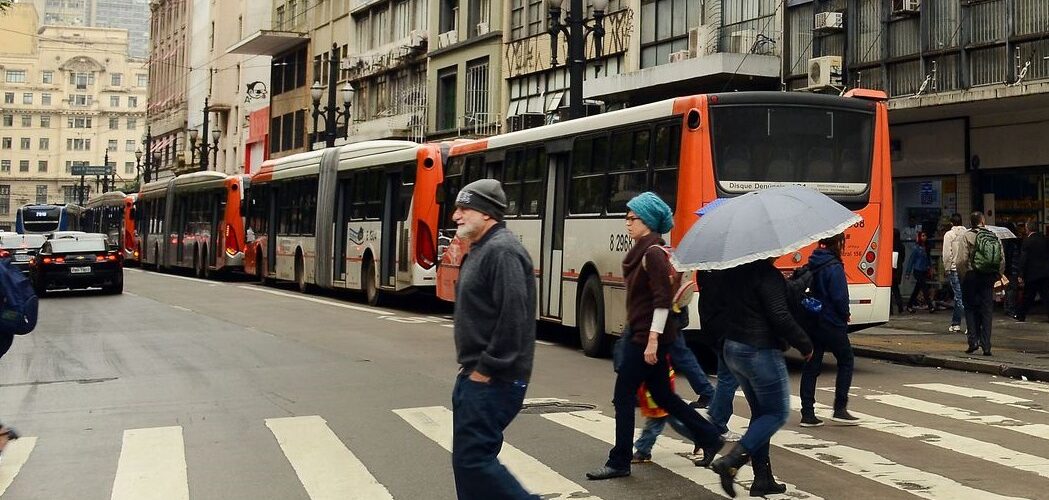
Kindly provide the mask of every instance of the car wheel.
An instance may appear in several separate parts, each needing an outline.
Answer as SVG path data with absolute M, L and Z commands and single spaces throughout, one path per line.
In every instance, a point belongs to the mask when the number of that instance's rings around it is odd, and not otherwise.
M 122 273 L 115 278 L 113 284 L 112 284 L 106 288 L 106 292 L 119 295 L 123 293 L 123 277 Z
M 605 332 L 605 321 L 603 296 L 600 281 L 596 276 L 591 276 L 586 281 L 581 292 L 577 309 L 577 322 L 582 350 L 587 357 L 599 357 L 606 354 L 609 343 L 609 339 Z

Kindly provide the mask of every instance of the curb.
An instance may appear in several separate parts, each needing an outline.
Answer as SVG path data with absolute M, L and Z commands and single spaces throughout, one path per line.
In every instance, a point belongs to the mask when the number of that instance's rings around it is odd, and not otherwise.
M 1049 369 L 1045 368 L 1015 365 L 967 359 L 949 356 L 904 352 L 876 348 L 853 346 L 854 355 L 870 358 L 886 360 L 898 363 L 919 366 L 940 367 L 949 369 L 976 372 L 1015 378 L 1025 377 L 1029 380 L 1049 381 Z

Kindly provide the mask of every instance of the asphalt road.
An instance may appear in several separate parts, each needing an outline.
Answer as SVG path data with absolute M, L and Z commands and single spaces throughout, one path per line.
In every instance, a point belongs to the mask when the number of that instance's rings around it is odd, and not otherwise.
M 450 394 L 456 370 L 448 309 L 429 300 L 405 299 L 389 309 L 370 308 L 338 296 L 301 294 L 285 289 L 240 282 L 214 282 L 128 270 L 123 296 L 62 292 L 43 299 L 38 330 L 18 339 L 0 363 L 0 417 L 26 436 L 8 447 L 0 464 L 0 495 L 4 499 L 337 499 L 341 498 L 452 499 L 454 491 L 448 450 Z M 858 358 L 851 409 L 867 417 L 861 427 L 799 428 L 797 412 L 774 442 L 772 457 L 777 478 L 791 485 L 785 498 L 1044 498 L 1049 484 L 1049 386 L 970 373 L 902 366 Z M 506 463 L 545 498 L 719 498 L 716 474 L 694 467 L 677 453 L 691 448 L 670 431 L 656 443 L 655 463 L 635 466 L 631 478 L 589 483 L 583 473 L 604 463 L 611 434 L 611 362 L 584 357 L 560 329 L 544 329 L 528 397 L 566 400 L 559 412 L 521 414 L 507 432 Z M 737 397 L 735 429 L 742 432 L 749 412 Z M 796 395 L 799 372 L 796 363 L 790 371 Z M 682 379 L 677 386 L 684 397 L 694 397 Z M 822 388 L 833 387 L 829 370 L 820 380 Z M 830 405 L 833 394 L 820 390 L 819 401 Z M 749 467 L 739 477 L 746 484 Z

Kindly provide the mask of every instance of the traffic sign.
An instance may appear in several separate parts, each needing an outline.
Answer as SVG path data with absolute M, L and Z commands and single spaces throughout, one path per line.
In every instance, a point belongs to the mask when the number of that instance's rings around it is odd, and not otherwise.
M 75 165 L 70 168 L 73 176 L 88 176 L 92 175 L 97 176 L 110 175 L 114 173 L 112 167 L 104 165 Z

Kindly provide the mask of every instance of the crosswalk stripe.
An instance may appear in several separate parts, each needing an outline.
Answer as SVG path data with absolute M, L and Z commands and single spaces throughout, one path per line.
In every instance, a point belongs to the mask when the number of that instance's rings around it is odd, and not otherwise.
M 1017 397 L 1001 393 L 971 388 L 961 387 L 947 384 L 931 383 L 929 384 L 909 384 L 905 387 L 911 387 L 954 395 L 976 399 L 982 399 L 992 403 L 998 404 L 1021 409 L 1043 413 L 1049 413 L 1038 404 L 1029 399 Z
M 5 446 L 2 458 L 0 461 L 0 496 L 2 496 L 18 474 L 35 447 L 37 437 L 23 437 L 15 441 L 11 441 Z
M 375 479 L 365 466 L 343 443 L 328 426 L 325 420 L 318 416 L 302 416 L 266 419 L 265 424 L 270 429 L 312 500 L 376 500 L 393 498 L 387 489 Z
M 1049 439 L 1049 425 L 1043 424 L 1033 424 L 1000 415 L 982 415 L 975 411 L 938 404 L 904 396 L 891 394 L 871 395 L 864 396 L 865 399 L 900 408 L 962 421 L 991 426 L 1025 434 L 1044 439 Z
M 188 479 L 182 430 L 181 426 L 134 429 L 124 430 L 123 441 L 111 497 L 112 500 L 136 500 L 162 498 L 169 500 L 188 500 L 189 496 Z
M 1016 381 L 1006 382 L 996 381 L 990 383 L 1003 386 L 1019 389 L 1030 390 L 1041 392 L 1049 393 L 1049 384 L 1027 381 Z
M 679 455 L 683 453 L 692 453 L 694 445 L 663 435 L 657 439 L 652 451 L 652 462 L 718 495 L 725 496 L 721 489 L 718 476 L 708 469 L 697 467 L 690 461 Z M 566 413 L 555 413 L 541 415 L 546 419 L 595 438 L 611 445 L 614 444 L 615 424 L 614 418 L 606 416 L 594 410 Z M 782 495 L 770 495 L 765 498 L 821 499 L 818 496 L 799 490 L 793 485 L 787 483 L 788 491 Z M 748 467 L 740 470 L 735 481 L 748 490 L 753 478 L 752 469 Z
M 545 499 L 557 499 L 601 500 L 578 484 L 562 476 L 544 464 L 509 444 L 504 443 L 498 458 L 521 482 L 525 489 Z M 452 450 L 452 412 L 443 406 L 426 407 L 398 409 L 393 411 L 418 431 L 449 452 Z
M 934 429 L 922 427 L 865 414 L 850 410 L 853 415 L 861 419 L 858 426 L 863 428 L 877 431 L 908 439 L 915 439 L 927 444 L 961 454 L 984 460 L 1016 469 L 1035 473 L 1043 477 L 1049 478 L 1049 459 L 1009 449 L 997 444 L 990 443 L 959 435 Z M 800 412 L 801 400 L 796 396 L 791 396 L 792 409 Z M 831 410 L 827 405 L 817 404 L 816 410 Z

